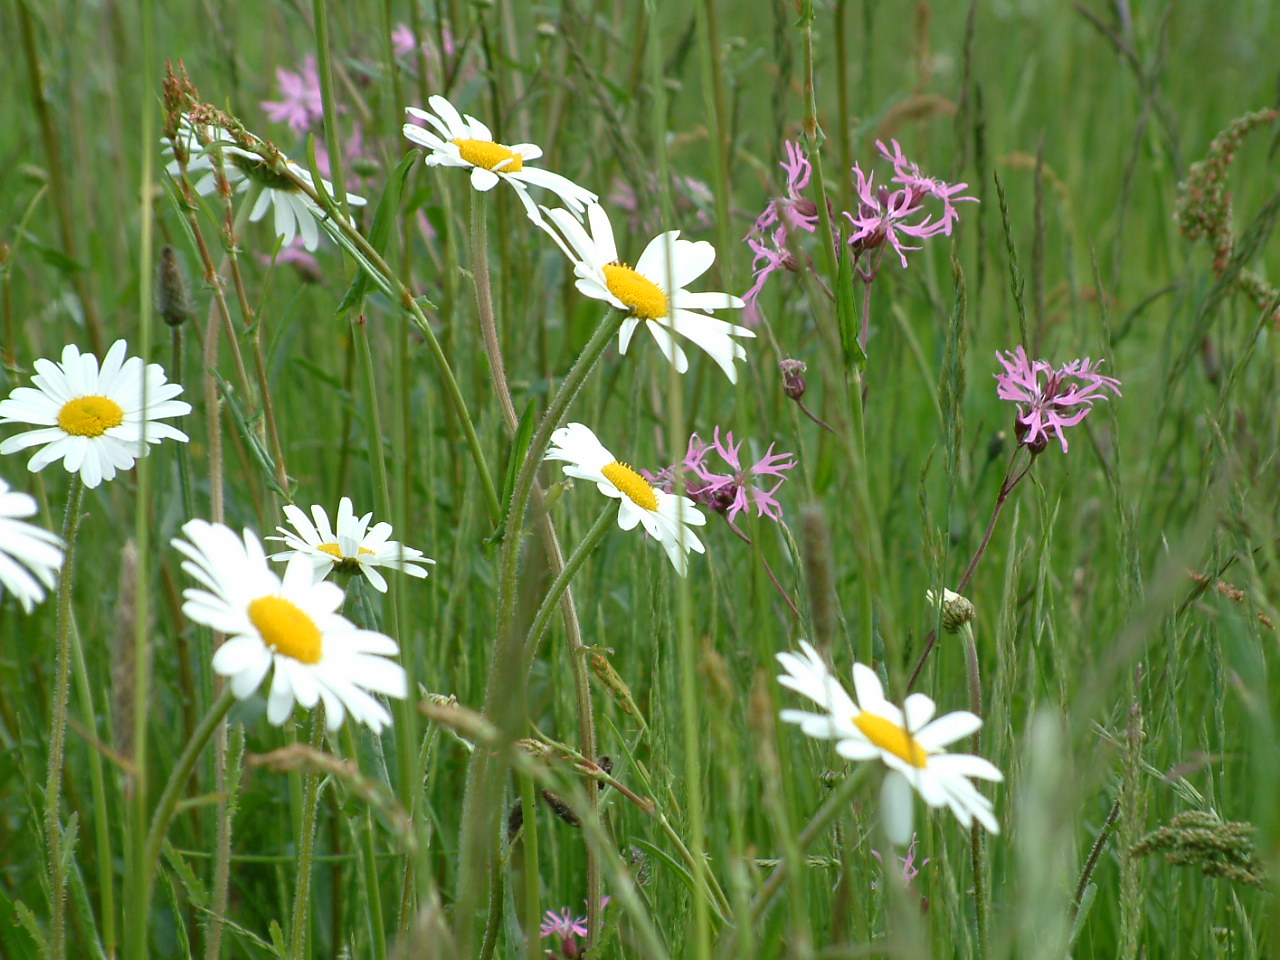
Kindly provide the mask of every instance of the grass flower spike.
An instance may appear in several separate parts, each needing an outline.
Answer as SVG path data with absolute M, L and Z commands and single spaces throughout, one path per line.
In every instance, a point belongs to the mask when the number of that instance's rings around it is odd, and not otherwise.
M 291 714 L 295 703 L 309 709 L 323 700 L 328 730 L 338 730 L 346 713 L 379 733 L 392 721 L 386 709 L 371 693 L 403 698 L 407 694 L 406 671 L 388 658 L 398 653 L 397 643 L 387 635 L 358 628 L 338 613 L 345 595 L 335 583 L 314 581 L 310 560 L 300 555 L 291 559 L 281 578 L 270 568 L 262 545 L 253 531 L 245 530 L 242 538 L 225 525 L 191 519 L 181 530 L 187 539 L 173 539 L 173 544 L 186 558 L 181 567 L 202 586 L 185 590 L 183 612 L 191 619 L 228 635 L 211 660 L 214 672 L 229 679 L 231 691 L 242 700 L 253 694 L 274 666 L 267 708 L 268 721 L 279 727 Z
M 418 550 L 388 539 L 393 529 L 385 520 L 370 527 L 372 512 L 356 518 L 350 498 L 342 497 L 334 526 L 322 506 L 313 504 L 311 512 L 314 523 L 300 508 L 291 504 L 284 507 L 285 514 L 293 528 L 276 527 L 283 536 L 267 536 L 266 540 L 284 542 L 289 549 L 270 555 L 270 560 L 289 560 L 296 556 L 306 557 L 312 563 L 315 579 L 322 580 L 334 569 L 350 573 L 362 573 L 374 589 L 386 593 L 387 584 L 377 567 L 398 570 L 414 577 L 425 578 L 429 574 L 425 564 L 436 563 Z
M 690 498 L 672 495 L 654 487 L 627 464 L 619 462 L 600 442 L 592 431 L 582 423 L 572 423 L 555 431 L 545 459 L 566 461 L 563 471 L 567 476 L 594 482 L 602 494 L 620 501 L 618 524 L 621 529 L 630 530 L 639 525 L 663 547 L 676 570 L 682 577 L 687 572 L 687 552 L 705 553 L 705 547 L 689 527 L 705 525 L 706 519 Z
M 1097 372 L 1102 361 L 1092 362 L 1088 358 L 1072 361 L 1055 370 L 1046 360 L 1030 361 L 1021 345 L 1014 352 L 996 353 L 1006 372 L 996 374 L 998 397 L 1019 404 L 1016 431 L 1019 441 L 1036 453 L 1042 451 L 1052 437 L 1057 437 L 1065 454 L 1069 448 L 1064 430 L 1081 422 L 1090 413 L 1094 400 L 1105 399 L 1107 389 L 1121 397 L 1120 381 Z
M 992 833 L 999 833 L 991 801 L 976 790 L 969 777 L 1002 782 L 1003 774 L 988 761 L 977 756 L 945 753 L 945 746 L 970 735 L 980 728 L 983 721 L 971 712 L 957 711 L 933 720 L 936 708 L 932 699 L 918 692 L 907 697 L 901 710 L 885 698 L 878 676 L 868 665 L 853 664 L 853 679 L 857 702 L 849 696 L 813 646 L 801 640 L 801 653 L 783 652 L 776 657 L 786 672 L 778 677 L 781 684 L 813 700 L 825 712 L 819 713 L 790 709 L 781 711 L 782 720 L 799 725 L 804 733 L 815 738 L 837 740 L 836 752 L 851 760 L 880 760 L 888 769 L 882 794 L 882 816 L 891 841 L 905 845 L 911 837 L 911 791 L 913 787 L 930 807 L 948 806 L 966 829 L 976 820 Z
M 541 148 L 531 143 L 505 145 L 495 141 L 489 128 L 476 118 L 461 114 L 445 97 L 434 95 L 427 100 L 434 113 L 409 106 L 405 112 L 429 126 L 404 123 L 403 133 L 406 138 L 429 151 L 425 159 L 426 165 L 470 168 L 472 186 L 479 191 L 489 191 L 501 181 L 506 181 L 515 189 L 529 217 L 536 222 L 540 222 L 539 210 L 527 193 L 529 185 L 552 191 L 579 217 L 597 196 L 562 175 L 526 164 L 543 156 Z
M 37 513 L 37 502 L 29 494 L 13 491 L 5 480 L 0 479 L 0 589 L 0 598 L 5 592 L 15 596 L 25 612 L 30 613 L 34 606 L 44 599 L 46 589 L 52 589 L 63 560 L 63 544 L 58 536 L 23 519 Z
M 288 177 L 281 174 L 263 156 L 235 144 L 233 135 L 221 127 L 194 123 L 184 115 L 177 137 L 184 152 L 191 157 L 186 164 L 186 173 L 195 180 L 194 187 L 200 195 L 209 195 L 217 190 L 218 168 L 237 192 L 246 192 L 255 184 L 261 188 L 249 217 L 251 222 L 259 222 L 272 209 L 274 231 L 286 247 L 299 235 L 307 251 L 315 251 L 319 241 L 319 228 L 328 218 L 326 212 Z M 309 171 L 280 154 L 280 161 L 289 173 L 314 187 L 314 181 Z M 165 168 L 173 179 L 181 177 L 181 167 L 175 158 Z M 365 198 L 348 193 L 345 201 L 352 206 L 364 206 Z M 329 181 L 322 180 L 325 191 L 332 195 L 335 189 Z M 244 134 L 243 138 L 258 143 L 264 142 L 250 134 Z M 166 154 L 172 158 L 173 144 L 167 144 Z
M 711 243 L 679 240 L 679 231 L 669 231 L 650 240 L 633 269 L 620 259 L 609 219 L 600 205 L 592 205 L 587 212 L 589 231 L 565 211 L 543 209 L 555 229 L 544 222 L 544 226 L 574 264 L 577 288 L 586 296 L 606 302 L 629 314 L 620 329 L 619 350 L 625 355 L 636 329 L 642 322 L 680 374 L 688 370 L 688 359 L 672 333 L 691 340 L 719 365 L 731 382 L 736 382 L 735 360 L 746 358 L 745 348 L 733 337 L 756 337 L 751 330 L 708 315 L 704 311 L 743 308 L 742 298 L 721 292 L 690 292 L 684 288 L 710 269 L 717 253 Z
M 60 363 L 38 358 L 34 363 L 33 387 L 18 387 L 0 405 L 0 424 L 17 423 L 34 424 L 37 428 L 0 441 L 0 456 L 40 445 L 27 466 L 35 473 L 54 461 L 62 460 L 68 472 L 79 473 L 88 489 L 114 478 L 117 470 L 128 469 L 153 445 L 167 438 L 187 442 L 187 434 L 160 420 L 190 413 L 190 404 L 175 398 L 182 392 L 182 385 L 167 382 L 163 369 L 157 364 L 147 364 L 139 357 L 126 357 L 126 341 L 116 340 L 101 363 L 91 354 L 82 355 L 76 345 L 65 346 Z

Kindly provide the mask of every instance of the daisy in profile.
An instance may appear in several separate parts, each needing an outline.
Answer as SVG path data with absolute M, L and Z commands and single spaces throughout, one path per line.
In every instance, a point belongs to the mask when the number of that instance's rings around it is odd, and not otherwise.
M 297 506 L 289 504 L 283 510 L 293 529 L 276 527 L 281 536 L 267 536 L 266 540 L 284 542 L 289 549 L 270 555 L 270 560 L 290 560 L 296 556 L 307 557 L 311 562 L 316 580 L 322 580 L 334 569 L 347 573 L 362 573 L 374 589 L 386 593 L 387 583 L 377 568 L 383 567 L 400 571 L 417 578 L 426 578 L 429 570 L 422 564 L 435 564 L 423 552 L 388 539 L 393 530 L 388 522 L 380 522 L 370 527 L 372 512 L 356 518 L 350 498 L 342 497 L 334 526 L 322 506 L 313 504 L 311 511 L 314 522 Z
M 249 216 L 251 222 L 260 222 L 272 209 L 274 231 L 287 248 L 299 235 L 306 250 L 313 251 L 318 247 L 320 226 L 327 223 L 329 215 L 291 180 L 261 155 L 236 145 L 236 137 L 228 131 L 215 125 L 194 122 L 184 114 L 175 138 L 177 146 L 187 158 L 185 165 L 187 175 L 194 180 L 194 188 L 201 196 L 215 193 L 219 168 L 238 193 L 247 192 L 254 184 L 261 188 Z M 290 173 L 314 188 L 314 181 L 309 171 L 280 154 L 280 164 Z M 165 169 L 174 180 L 182 176 L 182 167 L 174 155 L 175 143 L 166 143 L 166 155 L 171 158 Z M 348 193 L 345 198 L 350 206 L 363 206 L 367 201 L 362 197 Z M 239 138 L 251 143 L 265 144 L 261 139 L 246 133 Z M 325 191 L 332 196 L 334 189 L 329 181 L 322 180 Z
M 582 423 L 572 423 L 555 431 L 544 459 L 566 461 L 563 471 L 567 476 L 594 482 L 602 494 L 620 501 L 618 524 L 621 529 L 630 530 L 639 525 L 663 547 L 676 570 L 682 577 L 687 572 L 687 552 L 705 553 L 705 547 L 690 527 L 705 525 L 706 518 L 689 498 L 670 494 L 656 488 L 627 464 L 619 462 L 600 442 L 592 431 Z
M 836 752 L 851 760 L 879 760 L 889 769 L 882 787 L 882 816 L 889 839 L 903 846 L 911 839 L 913 787 L 930 807 L 948 806 L 966 829 L 976 820 L 992 833 L 1000 832 L 991 801 L 976 790 L 969 777 L 1002 782 L 1003 774 L 987 760 L 972 755 L 947 753 L 943 747 L 970 735 L 980 728 L 983 721 L 971 712 L 957 711 L 934 720 L 935 703 L 922 693 L 910 694 L 900 709 L 885 698 L 878 676 L 868 665 L 854 663 L 853 680 L 857 703 L 850 697 L 812 645 L 801 640 L 801 653 L 783 652 L 776 656 L 785 671 L 778 679 L 781 684 L 813 700 L 824 711 L 820 713 L 789 709 L 781 711 L 781 720 L 799 725 L 804 733 L 815 738 L 836 740 Z
M 406 671 L 388 658 L 398 653 L 397 643 L 387 635 L 358 628 L 338 612 L 345 594 L 335 583 L 313 580 L 311 562 L 301 555 L 290 560 L 281 578 L 271 569 L 259 538 L 249 529 L 239 536 L 227 526 L 196 519 L 182 526 L 186 540 L 175 538 L 172 545 L 187 558 L 181 568 L 202 586 L 184 590 L 186 617 L 228 635 L 211 660 L 214 672 L 229 679 L 230 688 L 237 699 L 249 698 L 272 671 L 267 710 L 268 722 L 280 726 L 291 716 L 295 702 L 308 710 L 323 702 L 329 731 L 336 731 L 349 711 L 353 719 L 380 733 L 392 719 L 374 693 L 403 699 L 407 694 Z
M 633 269 L 620 259 L 609 219 L 600 205 L 594 204 L 586 211 L 589 230 L 565 211 L 542 208 L 550 222 L 542 224 L 573 263 L 577 289 L 586 296 L 609 303 L 629 315 L 620 328 L 619 349 L 624 355 L 638 326 L 643 322 L 665 355 L 681 374 L 688 370 L 687 356 L 673 334 L 686 338 L 703 350 L 718 364 L 732 383 L 738 375 L 733 361 L 746 357 L 745 349 L 733 337 L 756 337 L 751 330 L 708 315 L 705 311 L 743 308 L 743 299 L 721 292 L 690 292 L 685 288 L 709 269 L 717 254 L 709 242 L 679 240 L 679 231 L 664 232 L 648 243 Z
M 462 114 L 444 97 L 435 94 L 428 99 L 432 112 L 413 107 L 406 108 L 406 114 L 428 126 L 406 123 L 402 127 L 405 138 L 429 151 L 425 159 L 426 165 L 470 168 L 472 188 L 481 191 L 489 191 L 501 181 L 506 181 L 514 188 L 529 217 L 536 222 L 540 221 L 539 210 L 527 193 L 530 185 L 554 192 L 579 218 L 588 205 L 597 201 L 597 195 L 559 174 L 526 164 L 543 156 L 541 148 L 531 142 L 506 145 L 496 142 L 489 128 L 477 118 Z
M 37 513 L 37 502 L 30 495 L 12 490 L 6 480 L 0 479 L 0 589 L 0 597 L 5 593 L 14 594 L 26 614 L 44 599 L 46 589 L 52 589 L 64 555 L 62 541 L 58 536 L 23 519 Z
M 170 439 L 187 442 L 187 434 L 160 420 L 190 413 L 190 404 L 175 398 L 182 392 L 182 385 L 167 382 L 162 366 L 126 356 L 126 341 L 117 339 L 100 364 L 94 354 L 82 354 L 74 344 L 65 346 L 60 363 L 38 358 L 34 363 L 33 387 L 17 387 L 0 405 L 0 424 L 16 423 L 33 424 L 36 428 L 0 441 L 0 456 L 40 445 L 27 465 L 33 473 L 60 459 L 70 473 L 78 473 L 88 489 L 114 478 L 117 470 L 130 469 L 137 458 L 149 451 L 147 445 Z

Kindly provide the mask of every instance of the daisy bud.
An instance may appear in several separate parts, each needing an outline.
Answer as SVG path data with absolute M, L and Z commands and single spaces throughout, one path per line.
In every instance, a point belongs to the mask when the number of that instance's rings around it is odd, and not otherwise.
M 975 609 L 971 601 L 956 592 L 944 588 L 941 599 L 942 621 L 943 628 L 949 633 L 956 633 L 962 625 L 972 622 L 975 617 Z M 935 591 L 929 589 L 926 593 L 927 600 L 931 607 L 937 608 L 939 599 Z
M 803 395 L 806 389 L 806 383 L 803 375 L 807 368 L 807 363 L 794 359 L 785 359 L 779 362 L 779 369 L 782 374 L 784 383 L 784 391 L 788 397 L 794 400 L 799 400 Z
M 156 300 L 157 310 L 168 325 L 172 327 L 180 326 L 194 315 L 185 269 L 176 251 L 171 245 L 166 245 L 162 250 L 156 277 Z

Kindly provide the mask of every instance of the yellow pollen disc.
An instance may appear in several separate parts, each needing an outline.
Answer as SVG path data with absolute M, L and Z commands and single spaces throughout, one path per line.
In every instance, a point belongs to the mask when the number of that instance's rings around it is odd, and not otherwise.
M 322 634 L 314 620 L 296 605 L 283 597 L 271 595 L 258 598 L 250 603 L 248 610 L 249 619 L 260 634 L 268 648 L 303 663 L 314 664 L 320 661 L 322 653 Z
M 646 480 L 629 466 L 617 460 L 604 466 L 600 471 L 616 488 L 630 499 L 635 505 L 652 512 L 657 510 L 658 502 L 654 489 Z
M 325 543 L 317 546 L 317 549 L 339 561 L 347 559 L 341 551 L 339 544 L 335 543 Z M 371 555 L 375 552 L 367 548 L 360 547 L 356 556 Z
M 61 409 L 58 416 L 58 426 L 70 435 L 78 436 L 97 437 L 103 435 L 108 429 L 121 425 L 124 421 L 124 411 L 117 403 L 108 397 L 97 395 L 91 395 L 77 398 L 65 404 Z
M 666 295 L 659 286 L 623 263 L 611 263 L 602 267 L 607 286 L 611 293 L 630 308 L 631 315 L 639 319 L 654 320 L 668 316 L 668 303 Z
M 455 139 L 450 141 L 457 146 L 462 159 L 478 167 L 501 173 L 512 173 L 522 170 L 523 160 L 522 155 L 513 151 L 507 147 L 491 141 L 468 139 Z M 496 170 L 504 161 L 509 161 L 506 165 Z
M 882 717 L 863 711 L 853 718 L 854 724 L 867 738 L 875 746 L 896 756 L 912 766 L 922 768 L 927 767 L 927 753 L 923 747 L 901 727 Z

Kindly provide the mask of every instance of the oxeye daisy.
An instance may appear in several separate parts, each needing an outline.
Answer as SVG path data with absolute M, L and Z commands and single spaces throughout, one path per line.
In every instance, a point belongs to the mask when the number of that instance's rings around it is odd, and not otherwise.
M 216 191 L 218 167 L 237 192 L 247 192 L 254 184 L 261 188 L 248 219 L 256 223 L 263 219 L 269 209 L 273 211 L 274 232 L 287 247 L 297 235 L 301 237 L 306 250 L 313 251 L 318 247 L 320 225 L 327 223 L 328 214 L 275 165 L 256 153 L 235 144 L 235 137 L 228 131 L 218 126 L 196 123 L 184 115 L 175 139 L 188 159 L 185 165 L 188 176 L 195 180 L 194 189 L 203 196 Z M 314 188 L 314 181 L 309 171 L 279 153 L 279 164 L 290 173 Z M 174 144 L 166 142 L 165 151 L 171 159 L 165 169 L 175 179 L 181 176 L 181 166 L 174 156 Z M 362 206 L 367 202 L 363 197 L 348 193 L 345 198 L 350 206 Z M 241 138 L 253 143 L 266 143 L 246 132 Z M 332 195 L 335 189 L 328 180 L 321 180 L 326 192 Z
M 64 555 L 62 541 L 58 536 L 23 519 L 37 513 L 37 502 L 30 495 L 12 490 L 6 480 L 0 479 L 0 588 L 0 597 L 6 592 L 15 596 L 25 612 L 29 614 L 35 605 L 44 599 L 46 589 L 52 589 Z
M 87 488 L 97 487 L 102 480 L 112 480 L 118 469 L 127 469 L 154 444 L 166 438 L 186 442 L 188 435 L 160 419 L 184 415 L 192 409 L 187 402 L 175 399 L 182 391 L 182 385 L 167 382 L 162 366 L 126 356 L 126 341 L 117 339 L 100 364 L 94 354 L 81 354 L 75 345 L 66 345 L 59 363 L 44 359 L 35 360 L 32 387 L 17 387 L 0 405 L 0 424 L 17 423 L 35 424 L 37 428 L 0 441 L 0 456 L 35 446 L 42 446 L 27 463 L 34 473 L 60 458 L 69 472 L 78 473 Z
M 707 315 L 704 311 L 744 307 L 742 298 L 719 292 L 690 292 L 685 288 L 709 269 L 717 255 L 713 246 L 705 241 L 692 242 L 679 239 L 679 231 L 668 231 L 649 241 L 633 269 L 620 259 L 610 221 L 600 205 L 594 204 L 586 211 L 589 231 L 563 210 L 542 209 L 552 224 L 542 223 L 573 263 L 577 289 L 586 296 L 607 302 L 629 315 L 620 328 L 619 349 L 625 355 L 637 327 L 643 322 L 661 349 L 681 374 L 688 370 L 688 359 L 672 333 L 691 340 L 718 364 L 732 383 L 738 375 L 733 361 L 746 357 L 745 349 L 733 337 L 756 337 L 751 330 Z
M 388 522 L 380 522 L 370 527 L 372 512 L 356 518 L 350 498 L 344 496 L 340 502 L 335 525 L 331 525 L 328 515 L 321 505 L 312 505 L 311 512 L 314 522 L 299 508 L 292 504 L 284 506 L 284 512 L 293 528 L 276 527 L 283 536 L 267 536 L 266 540 L 284 542 L 289 549 L 270 555 L 270 560 L 288 560 L 301 555 L 310 560 L 316 580 L 322 580 L 334 569 L 347 573 L 362 573 L 374 589 L 386 593 L 387 583 L 377 568 L 384 567 L 400 571 L 414 577 L 424 578 L 429 574 L 424 564 L 436 563 L 421 551 L 388 539 L 393 529 Z
M 295 703 L 310 709 L 323 700 L 328 730 L 338 730 L 346 713 L 379 732 L 392 721 L 387 710 L 371 693 L 400 698 L 407 696 L 406 673 L 400 665 L 386 658 L 399 653 L 395 640 L 383 634 L 358 628 L 338 612 L 345 598 L 342 589 L 329 581 L 315 582 L 310 561 L 301 555 L 291 559 L 281 577 L 271 569 L 259 538 L 249 529 L 239 536 L 227 526 L 196 519 L 182 526 L 186 540 L 175 538 L 172 545 L 187 558 L 181 568 L 202 586 L 184 590 L 184 615 L 228 635 L 211 660 L 214 671 L 228 679 L 234 696 L 244 700 L 257 690 L 269 671 L 273 672 L 267 707 L 268 721 L 279 727 L 291 714 Z
M 687 552 L 705 553 L 705 547 L 689 527 L 705 525 L 706 518 L 689 498 L 670 494 L 653 486 L 630 466 L 617 460 L 600 442 L 593 432 L 582 423 L 572 423 L 555 431 L 544 459 L 566 461 L 563 471 L 567 476 L 594 482 L 602 494 L 620 501 L 618 524 L 621 529 L 630 530 L 639 525 L 663 547 L 676 570 L 682 577 L 687 572 Z
M 857 701 L 850 697 L 812 645 L 801 640 L 801 653 L 785 652 L 776 656 L 785 671 L 778 682 L 816 702 L 823 710 L 822 714 L 788 708 L 779 714 L 784 721 L 797 724 L 805 734 L 815 738 L 836 740 L 836 752 L 851 760 L 880 760 L 888 769 L 882 791 L 882 816 L 888 836 L 896 844 L 906 844 L 911 837 L 912 787 L 930 807 L 948 806 L 966 829 L 976 820 L 992 833 L 1000 832 L 991 801 L 976 790 L 969 777 L 1002 782 L 1003 774 L 987 760 L 971 755 L 946 753 L 944 747 L 979 730 L 983 721 L 973 713 L 959 710 L 934 720 L 935 703 L 922 693 L 908 695 L 901 710 L 886 698 L 876 672 L 862 663 L 853 664 L 853 680 Z
M 462 114 L 444 97 L 435 94 L 427 100 L 433 112 L 413 107 L 406 108 L 406 114 L 428 125 L 405 123 L 402 128 L 405 138 L 429 150 L 425 160 L 426 165 L 470 168 L 472 188 L 486 192 L 503 180 L 514 188 L 529 217 L 537 223 L 540 219 L 538 209 L 528 194 L 528 185 L 537 186 L 554 192 L 578 217 L 598 196 L 559 174 L 525 164 L 542 156 L 542 149 L 533 143 L 504 144 L 496 142 L 489 128 L 477 118 Z

